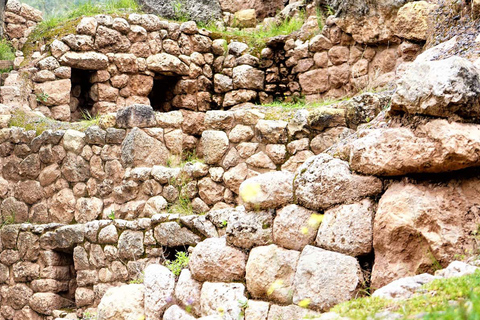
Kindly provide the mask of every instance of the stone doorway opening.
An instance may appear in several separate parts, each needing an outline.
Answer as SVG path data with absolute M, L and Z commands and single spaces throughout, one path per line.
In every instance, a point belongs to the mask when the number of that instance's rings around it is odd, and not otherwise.
M 32 282 L 32 286 L 34 287 L 34 291 L 55 293 L 55 295 L 51 302 L 60 309 L 71 308 L 75 306 L 75 292 L 77 287 L 76 276 L 76 271 L 74 265 L 73 254 L 73 250 L 64 250 L 60 251 L 54 250 L 46 250 L 40 252 L 40 257 L 39 261 L 40 267 L 40 277 Z
M 150 101 L 152 108 L 156 111 L 162 112 L 166 112 L 178 109 L 173 106 L 173 100 L 175 96 L 175 88 L 180 78 L 176 76 L 169 76 L 156 74 L 153 83 L 153 87 L 148 97 Z
M 92 114 L 93 105 L 95 102 L 92 98 L 90 93 L 92 88 L 91 78 L 94 72 L 94 71 L 85 70 L 72 68 L 71 71 L 71 98 L 70 103 L 72 115 L 72 120 L 79 120 L 84 119 L 85 115 Z

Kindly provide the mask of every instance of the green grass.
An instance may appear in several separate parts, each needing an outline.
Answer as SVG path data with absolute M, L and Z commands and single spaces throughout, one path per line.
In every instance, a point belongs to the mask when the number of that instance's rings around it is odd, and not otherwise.
M 298 17 L 295 17 L 284 20 L 282 23 L 265 26 L 253 32 L 247 29 L 229 29 L 223 30 L 218 28 L 216 24 L 212 22 L 206 25 L 199 24 L 199 26 L 204 28 L 212 32 L 212 38 L 217 39 L 223 38 L 228 41 L 233 40 L 245 42 L 253 49 L 253 53 L 258 54 L 265 46 L 267 39 L 275 36 L 284 35 L 288 35 L 295 31 L 299 31 L 305 21 L 305 14 L 301 13 Z
M 319 101 L 311 102 L 307 102 L 303 99 L 297 99 L 296 101 L 288 102 L 277 101 L 268 104 L 264 104 L 260 106 L 265 115 L 265 120 L 290 120 L 294 115 L 297 110 L 302 109 L 315 110 L 313 109 L 328 107 L 332 107 L 342 102 L 347 101 L 352 98 L 348 97 L 336 99 L 327 99 Z
M 65 122 L 59 121 L 45 117 L 42 117 L 32 113 L 28 113 L 24 111 L 18 110 L 13 113 L 11 118 L 9 122 L 9 127 L 18 127 L 23 128 L 28 131 L 32 130 L 35 131 L 37 136 L 47 130 L 66 130 L 71 129 L 80 131 L 84 131 L 88 128 L 95 125 L 99 124 L 100 117 L 93 117 L 89 115 L 84 115 L 85 119 L 78 122 Z
M 9 42 L 5 39 L 1 39 L 0 42 L 0 60 L 9 60 L 11 61 L 15 59 L 14 49 L 13 48 Z
M 191 215 L 193 214 L 193 211 L 191 201 L 188 197 L 180 195 L 178 199 L 174 204 L 170 205 L 167 211 L 168 213 L 173 214 L 178 214 L 182 216 Z
M 176 259 L 171 261 L 167 260 L 166 260 L 164 264 L 174 275 L 178 277 L 183 269 L 187 268 L 188 266 L 189 261 L 189 257 L 187 253 L 185 252 L 177 252 L 176 255 Z
M 357 299 L 337 305 L 331 311 L 350 318 L 363 320 L 376 314 L 383 311 L 389 311 L 401 314 L 405 319 L 409 319 L 418 314 L 426 313 L 423 319 L 433 320 L 434 319 L 455 320 L 459 319 L 474 320 L 480 319 L 480 270 L 471 275 L 446 279 L 438 279 L 422 287 L 424 293 L 418 293 L 408 300 L 392 300 L 375 297 L 366 297 Z M 452 301 L 456 301 L 456 305 L 452 306 Z
M 44 44 L 49 45 L 55 39 L 61 39 L 63 36 L 76 33 L 76 27 L 83 16 L 93 16 L 99 14 L 109 14 L 113 16 L 118 16 L 125 17 L 130 13 L 141 12 L 141 8 L 135 0 L 109 0 L 103 3 L 95 3 L 89 1 L 74 8 L 70 11 L 61 15 L 49 16 L 44 20 L 38 24 L 34 31 L 30 35 L 25 45 L 22 50 L 26 59 L 22 65 L 29 63 L 28 59 L 36 48 L 34 43 L 39 42 L 41 46 Z

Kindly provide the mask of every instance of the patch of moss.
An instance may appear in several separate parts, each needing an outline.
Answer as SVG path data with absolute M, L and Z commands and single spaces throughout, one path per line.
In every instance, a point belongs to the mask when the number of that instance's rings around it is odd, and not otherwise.
M 48 130 L 56 131 L 57 130 L 66 130 L 71 129 L 80 131 L 84 131 L 90 127 L 98 124 L 101 118 L 97 117 L 91 117 L 87 119 L 77 122 L 65 122 L 59 121 L 45 117 L 40 116 L 34 113 L 18 110 L 13 113 L 11 118 L 9 122 L 9 127 L 18 127 L 23 128 L 28 131 L 34 130 L 37 136 Z
M 72 20 L 62 21 L 56 19 L 48 20 L 41 22 L 29 36 L 27 41 L 22 49 L 25 59 L 22 64 L 22 66 L 28 65 L 30 62 L 31 56 L 35 50 L 39 50 L 41 46 L 45 45 L 49 46 L 55 39 L 60 39 L 65 36 L 69 34 L 76 34 L 76 27 L 82 18 L 77 18 Z

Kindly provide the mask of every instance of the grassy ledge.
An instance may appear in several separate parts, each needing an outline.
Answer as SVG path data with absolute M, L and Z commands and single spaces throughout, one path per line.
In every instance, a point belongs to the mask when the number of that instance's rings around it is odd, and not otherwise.
M 384 299 L 376 297 L 366 297 L 353 300 L 340 304 L 330 310 L 348 318 L 364 320 L 365 319 L 375 319 L 375 314 L 386 311 L 397 313 L 405 319 L 452 320 L 475 320 L 480 319 L 480 269 L 473 274 L 465 276 L 446 279 L 438 279 L 422 287 L 422 289 L 411 298 L 406 300 L 396 300 Z
M 77 122 L 65 122 L 59 121 L 45 117 L 39 116 L 30 112 L 26 112 L 21 110 L 18 110 L 13 113 L 9 122 L 9 127 L 18 127 L 23 128 L 28 131 L 32 130 L 35 131 L 37 136 L 48 130 L 56 131 L 57 130 L 66 130 L 71 129 L 80 131 L 84 131 L 91 126 L 98 125 L 101 117 L 94 117 L 88 114 L 84 114 L 84 120 Z

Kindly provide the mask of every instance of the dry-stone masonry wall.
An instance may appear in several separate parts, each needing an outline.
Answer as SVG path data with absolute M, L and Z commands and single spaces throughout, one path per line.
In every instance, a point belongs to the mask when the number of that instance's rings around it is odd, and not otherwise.
M 340 97 L 363 88 L 387 83 L 395 78 L 395 70 L 398 65 L 413 60 L 422 46 L 408 42 L 386 46 L 367 46 L 358 44 L 334 24 L 329 23 L 319 35 L 316 19 L 309 19 L 297 36 L 281 36 L 270 39 L 258 57 L 251 53 L 255 50 L 244 43 L 219 39 L 208 30 L 198 28 L 194 22 L 176 23 L 162 20 L 155 15 L 131 14 L 127 19 L 101 15 L 83 18 L 76 27 L 76 33 L 66 35 L 33 54 L 32 67 L 22 69 L 33 82 L 33 93 L 28 100 L 31 108 L 55 119 L 67 121 L 80 118 L 83 109 L 95 114 L 106 114 L 135 103 L 151 105 L 157 111 L 183 110 L 204 111 L 214 109 L 228 109 L 246 102 L 270 102 L 275 99 L 305 96 L 309 100 L 317 100 L 330 97 Z
M 6 5 L 2 23 L 5 23 L 5 34 L 12 44 L 14 48 L 21 49 L 26 42 L 28 37 L 33 31 L 38 23 L 42 21 L 42 12 L 28 5 L 15 0 L 9 0 Z
M 291 192 L 289 180 L 297 168 L 308 158 L 323 151 L 340 139 L 351 133 L 362 118 L 375 116 L 385 102 L 369 93 L 360 98 L 338 106 L 307 110 L 301 109 L 287 114 L 290 120 L 268 120 L 264 118 L 282 115 L 282 109 L 272 113 L 249 104 L 227 111 L 194 112 L 186 110 L 155 113 L 150 106 L 136 105 L 122 109 L 114 116 L 103 116 L 100 121 L 102 127 L 94 126 L 83 132 L 73 130 L 44 132 L 37 137 L 35 132 L 13 127 L 1 130 L 1 222 L 8 225 L 1 229 L 0 265 L 4 274 L 1 286 L 4 313 L 21 315 L 33 312 L 49 316 L 53 310 L 73 305 L 82 309 L 97 306 L 107 289 L 138 278 L 145 265 L 164 261 L 166 253 L 185 250 L 207 238 L 226 236 L 227 243 L 246 250 L 275 242 L 299 251 L 314 240 L 316 231 L 315 226 L 306 237 L 300 232 L 314 212 L 293 205 L 278 212 L 275 225 L 273 210 L 258 211 L 261 207 L 232 209 L 241 202 L 238 195 L 241 182 L 263 173 L 272 172 L 271 182 Z M 207 281 L 231 281 L 200 260 L 198 267 L 191 267 L 195 277 Z M 180 199 L 188 199 L 192 207 L 192 213 L 180 215 L 168 208 Z M 189 152 L 203 158 L 175 167 L 175 161 Z M 351 249 L 355 254 L 362 255 L 371 252 L 371 237 L 364 242 L 362 249 Z M 288 204 L 281 196 L 266 194 L 272 204 Z M 292 296 L 286 292 L 286 297 L 277 298 L 279 303 L 291 303 Z M 302 219 L 291 220 L 291 211 L 302 213 Z M 234 279 L 243 280 L 245 270 L 240 269 Z M 251 289 L 260 298 L 266 288 Z M 374 102 L 375 108 L 366 108 L 363 100 Z M 296 262 L 292 264 L 289 277 L 293 277 Z M 367 202 L 365 215 L 371 212 Z M 212 210 L 208 215 L 194 215 Z M 229 250 L 224 239 L 223 250 Z

